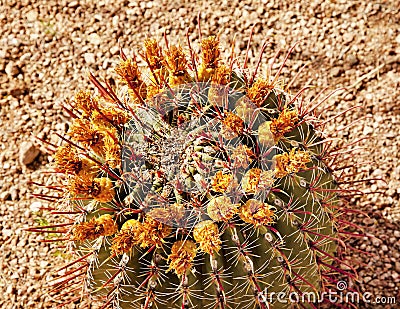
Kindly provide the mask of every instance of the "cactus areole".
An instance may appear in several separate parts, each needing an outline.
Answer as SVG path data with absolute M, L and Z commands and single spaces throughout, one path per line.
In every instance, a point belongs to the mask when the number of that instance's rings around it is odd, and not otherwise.
M 155 39 L 146 39 L 140 55 L 146 66 L 139 69 L 137 58 L 129 58 L 121 51 L 121 60 L 115 69 L 119 79 L 115 88 L 89 74 L 98 94 L 80 89 L 67 109 L 72 118 L 69 130 L 54 152 L 55 171 L 60 175 L 60 185 L 57 189 L 61 196 L 55 210 L 66 215 L 63 237 L 74 256 L 56 285 L 68 285 L 71 291 L 80 287 L 85 298 L 102 302 L 104 308 L 281 308 L 296 307 L 315 308 L 315 301 L 300 298 L 306 293 L 318 295 L 333 285 L 337 274 L 345 274 L 338 265 L 336 254 L 340 241 L 339 224 L 340 190 L 334 171 L 327 163 L 329 145 L 319 126 L 320 120 L 314 112 L 315 102 L 304 102 L 301 93 L 292 95 L 280 78 L 282 67 L 273 76 L 270 71 L 262 76 L 236 63 L 234 54 L 224 62 L 221 56 L 218 38 L 213 36 L 201 39 L 198 53 L 190 46 L 186 49 L 166 43 L 164 48 Z M 289 300 L 290 293 L 297 293 L 299 300 L 295 305 Z

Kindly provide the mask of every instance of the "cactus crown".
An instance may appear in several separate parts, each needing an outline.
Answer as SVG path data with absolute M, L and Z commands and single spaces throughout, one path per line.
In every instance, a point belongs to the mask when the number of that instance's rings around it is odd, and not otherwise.
M 339 189 L 334 176 L 325 159 L 327 148 L 324 138 L 318 130 L 311 108 L 305 108 L 299 96 L 289 94 L 278 80 L 279 72 L 272 78 L 258 77 L 235 65 L 233 56 L 226 62 L 222 61 L 218 38 L 214 36 L 201 40 L 199 56 L 191 47 L 187 53 L 181 46 L 168 45 L 164 50 L 155 39 L 146 39 L 141 54 L 147 66 L 140 70 L 136 58 L 129 58 L 121 51 L 121 60 L 115 70 L 119 77 L 119 85 L 116 90 L 106 83 L 101 83 L 90 73 L 90 79 L 99 91 L 98 97 L 87 91 L 78 91 L 69 112 L 73 119 L 63 144 L 55 150 L 55 169 L 61 176 L 63 201 L 57 210 L 68 214 L 66 233 L 76 256 L 76 261 L 66 266 L 63 283 L 83 285 L 86 295 L 101 298 L 105 307 L 129 308 L 283 308 L 289 305 L 265 296 L 282 292 L 287 296 L 292 292 L 321 292 L 333 282 L 330 276 L 337 271 L 334 254 L 337 249 Z M 310 303 L 304 302 L 302 307 L 313 307 Z

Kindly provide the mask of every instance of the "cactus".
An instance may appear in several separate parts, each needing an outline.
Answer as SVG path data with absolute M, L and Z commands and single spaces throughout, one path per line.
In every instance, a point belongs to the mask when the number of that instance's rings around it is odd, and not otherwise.
M 341 192 L 334 169 L 328 166 L 330 144 L 321 131 L 321 122 L 314 112 L 319 103 L 311 102 L 306 104 L 299 93 L 292 95 L 279 77 L 282 68 L 273 76 L 260 77 L 235 64 L 234 55 L 224 62 L 221 55 L 218 38 L 213 36 L 201 40 L 199 56 L 190 45 L 187 52 L 180 46 L 166 45 L 164 50 L 155 39 L 146 39 L 141 55 L 147 67 L 140 71 L 136 58 L 128 58 L 121 49 L 121 60 L 115 69 L 119 79 L 116 88 L 89 75 L 98 92 L 98 96 L 84 90 L 77 92 L 71 107 L 65 107 L 71 116 L 72 122 L 62 144 L 54 150 L 55 169 L 60 178 L 58 202 L 54 212 L 67 215 L 67 223 L 57 226 L 76 258 L 63 268 L 63 272 L 54 289 L 58 291 L 66 284 L 71 291 L 82 287 L 85 297 L 102 301 L 104 308 L 287 308 L 289 293 L 321 293 L 336 283 L 337 274 L 355 276 L 339 267 L 342 262 L 336 253 L 341 242 L 340 226 Z M 313 301 L 299 301 L 298 307 L 315 308 Z

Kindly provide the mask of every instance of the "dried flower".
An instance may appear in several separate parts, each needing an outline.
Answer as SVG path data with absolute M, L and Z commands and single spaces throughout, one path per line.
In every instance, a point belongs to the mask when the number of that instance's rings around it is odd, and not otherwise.
M 143 82 L 136 60 L 129 58 L 125 60 L 121 60 L 117 67 L 115 68 L 115 72 L 120 76 L 122 81 L 128 85 L 130 89 L 130 96 L 134 101 L 136 103 L 141 101 L 140 98 L 145 98 L 146 96 L 146 84 Z
M 67 134 L 71 137 L 72 140 L 79 143 L 83 146 L 92 148 L 96 152 L 100 151 L 103 145 L 102 141 L 104 133 L 93 127 L 93 123 L 86 119 L 79 118 L 74 120 Z
M 113 239 L 111 249 L 112 254 L 118 255 L 129 252 L 133 246 L 139 244 L 141 236 L 143 232 L 143 228 L 142 223 L 137 220 L 132 219 L 127 221 L 122 225 L 121 229 Z
M 211 77 L 211 81 L 212 85 L 227 85 L 229 81 L 230 73 L 231 75 L 231 70 L 227 67 L 224 65 L 219 65 L 215 70 L 212 76 Z
M 274 174 L 273 171 L 264 171 L 258 168 L 253 168 L 246 172 L 246 173 L 242 180 L 242 187 L 245 193 L 256 193 L 261 191 L 267 188 L 272 186 L 274 182 L 274 177 L 273 179 Z
M 275 176 L 280 178 L 284 177 L 289 174 L 293 173 L 297 173 L 300 169 L 305 169 L 307 163 L 311 162 L 310 154 L 306 151 L 301 151 L 293 147 L 290 152 L 277 155 L 274 157 L 275 163 Z
M 274 88 L 272 84 L 265 79 L 259 79 L 254 82 L 254 83 L 247 91 L 247 95 L 250 100 L 257 106 L 259 107 L 263 107 L 264 103 L 268 96 L 271 90 Z
M 94 177 L 91 175 L 87 173 L 79 173 L 81 174 L 74 176 L 76 177 L 69 178 L 67 189 L 73 195 L 83 195 L 87 197 L 91 196 L 92 192 L 94 192 L 94 187 L 93 183 Z
M 91 115 L 91 113 L 95 110 L 98 105 L 98 99 L 92 97 L 91 92 L 86 90 L 80 90 L 75 94 L 74 98 L 75 104 L 75 108 L 81 111 L 83 115 L 81 116 Z
M 104 159 L 111 168 L 116 168 L 120 166 L 121 164 L 121 146 L 117 140 L 108 134 L 104 136 L 103 141 L 103 145 L 104 143 L 103 149 Z
M 200 81 L 206 81 L 210 80 L 215 71 L 218 66 L 218 63 L 220 59 L 219 40 L 215 36 L 211 36 L 203 39 L 201 43 L 201 63 L 198 72 L 198 76 Z
M 74 177 L 69 180 L 68 191 L 73 195 L 82 195 L 87 198 L 91 197 L 97 201 L 104 203 L 112 201 L 115 195 L 112 182 L 109 178 L 103 177 L 99 178 L 95 178 L 91 175 L 86 173 L 82 173 Z
M 237 212 L 238 208 L 241 205 L 237 204 L 233 204 L 228 196 L 220 196 L 214 198 L 209 201 L 207 208 L 207 213 L 209 216 L 213 221 L 224 221 L 226 222 L 232 219 L 233 217 Z
M 276 142 L 285 134 L 293 130 L 293 129 L 296 125 L 299 119 L 298 114 L 296 110 L 290 110 L 286 108 L 279 114 L 279 115 L 277 119 L 273 119 L 270 124 L 270 130 Z
M 259 182 L 261 171 L 261 169 L 255 168 L 251 169 L 245 174 L 245 175 L 242 180 L 242 184 L 243 190 L 247 193 L 255 193 Z
M 240 218 L 244 221 L 251 224 L 256 226 L 267 225 L 273 224 L 275 216 L 274 210 L 275 211 L 274 207 L 260 201 L 254 199 L 250 199 L 240 208 L 239 213 Z
M 127 112 L 122 110 L 115 107 L 106 107 L 99 110 L 94 110 L 91 115 L 91 120 L 95 127 L 99 128 L 100 127 L 105 128 L 118 127 L 123 125 L 129 121 L 130 117 Z
M 238 135 L 242 135 L 244 130 L 244 121 L 238 116 L 231 112 L 227 112 L 229 113 L 226 113 L 225 117 L 222 121 L 223 127 L 222 125 L 222 130 L 221 134 L 223 134 L 229 139 L 236 137 Z
M 177 275 L 183 275 L 187 270 L 191 269 L 193 261 L 197 253 L 197 249 L 196 245 L 193 241 L 188 240 L 184 241 L 177 241 L 173 244 L 171 250 L 171 254 L 167 257 L 170 262 L 168 271 L 174 270 Z
M 210 36 L 206 38 L 204 38 L 201 42 L 201 58 L 202 64 L 204 64 L 206 68 L 217 68 L 220 57 L 219 41 L 217 37 L 215 36 Z
M 160 86 L 152 84 L 149 84 L 147 88 L 147 96 L 146 98 L 149 105 L 154 105 L 153 102 L 155 99 L 155 97 L 161 93 L 162 93 L 162 89 Z
M 174 221 L 175 223 L 180 224 L 185 215 L 185 210 L 183 205 L 182 204 L 174 203 L 173 205 L 169 205 L 165 208 L 154 208 L 147 212 L 147 216 L 148 216 L 156 220 L 168 225 L 172 225 Z
M 143 232 L 141 236 L 140 243 L 140 247 L 147 247 L 152 245 L 161 246 L 164 240 L 172 231 L 171 227 L 159 221 L 154 219 L 147 215 L 143 223 Z
M 158 221 L 151 218 L 152 217 L 146 216 L 143 223 L 137 220 L 132 219 L 125 222 L 123 226 L 121 227 L 121 231 L 114 237 L 113 242 L 111 249 L 116 254 L 121 254 L 125 252 L 129 252 L 133 246 L 138 245 L 143 248 L 155 245 L 155 246 L 159 246 L 163 243 L 163 239 L 167 237 L 171 233 L 171 229 L 167 226 Z
M 276 141 L 274 136 L 272 132 L 270 127 L 271 123 L 270 121 L 266 121 L 259 126 L 258 131 L 258 139 L 261 145 L 262 145 L 265 147 L 270 147 L 274 145 Z
M 83 222 L 76 225 L 73 229 L 73 234 L 72 239 L 78 241 L 93 240 L 101 236 L 110 236 L 114 234 L 118 231 L 118 226 L 114 221 L 111 215 L 106 214 L 97 218 L 93 217 L 89 222 Z
M 154 70 L 158 70 L 162 68 L 163 66 L 164 61 L 164 57 L 162 53 L 162 49 L 158 43 L 155 39 L 146 38 L 144 41 L 145 57 L 145 58 L 148 62 L 149 68 L 154 71 Z
M 211 187 L 213 191 L 221 193 L 224 193 L 232 183 L 233 177 L 233 175 L 231 174 L 223 174 L 222 171 L 217 171 L 215 175 L 213 177 L 211 183 Z
M 257 107 L 247 96 L 243 96 L 236 102 L 235 107 L 235 113 L 241 118 L 247 121 L 248 122 L 250 122 L 250 120 L 257 111 L 255 110 Z
M 140 73 L 136 60 L 134 60 L 130 58 L 129 58 L 125 60 L 121 60 L 117 66 L 116 65 L 115 72 L 123 79 L 121 80 L 130 85 L 131 85 L 135 88 L 138 88 L 142 83 Z
M 218 226 L 214 222 L 210 220 L 206 220 L 196 224 L 193 230 L 193 236 L 195 240 L 199 245 L 200 249 L 204 252 L 212 255 L 214 251 L 217 252 L 220 250 L 222 242 L 219 235 Z
M 255 155 L 251 149 L 245 145 L 241 144 L 240 144 L 235 148 L 233 150 L 231 156 L 233 159 L 233 167 L 237 168 L 244 167 L 242 168 L 247 168 L 251 162 L 255 159 Z
M 114 190 L 112 181 L 109 178 L 103 177 L 99 178 L 95 178 L 93 181 L 93 191 L 91 194 L 96 201 L 103 203 L 111 202 L 113 199 L 115 195 L 115 190 Z
M 166 53 L 165 58 L 165 63 L 167 68 L 169 72 L 169 78 L 168 83 L 172 88 L 185 83 L 189 82 L 191 78 L 186 68 L 187 66 L 187 62 L 186 57 L 183 51 L 181 46 L 171 46 Z
M 69 144 L 58 147 L 54 157 L 57 171 L 62 173 L 77 174 L 82 170 L 82 161 L 78 155 L 77 150 Z

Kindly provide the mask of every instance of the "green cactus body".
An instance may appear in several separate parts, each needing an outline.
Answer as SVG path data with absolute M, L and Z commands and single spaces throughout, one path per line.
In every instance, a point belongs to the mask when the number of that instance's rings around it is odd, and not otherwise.
M 77 93 L 73 112 L 74 118 L 65 153 L 58 149 L 55 156 L 57 170 L 66 175 L 64 194 L 69 209 L 78 213 L 69 233 L 80 270 L 86 296 L 102 300 L 105 308 L 262 308 L 315 307 L 310 300 L 291 305 L 289 294 L 319 293 L 325 291 L 337 248 L 336 209 L 339 201 L 335 176 L 323 160 L 325 143 L 322 136 L 299 108 L 298 99 L 266 80 L 260 79 L 253 82 L 241 71 L 225 66 L 219 56 L 218 39 L 212 37 L 202 40 L 201 62 L 197 63 L 198 71 L 190 71 L 185 55 L 179 47 L 171 47 L 163 53 L 155 40 L 146 40 L 144 53 L 148 68 L 148 80 L 144 81 L 135 61 L 121 54 L 122 60 L 116 70 L 123 83 L 117 92 L 91 78 L 101 95 L 98 99 L 84 92 Z

